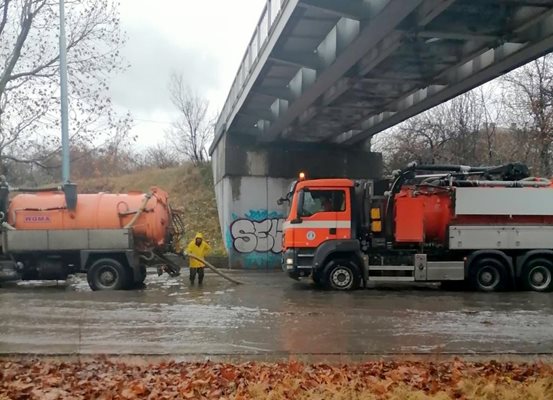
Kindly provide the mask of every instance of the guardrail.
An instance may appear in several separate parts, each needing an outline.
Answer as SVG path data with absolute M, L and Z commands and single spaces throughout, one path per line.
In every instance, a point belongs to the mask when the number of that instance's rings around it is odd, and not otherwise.
M 253 34 L 234 80 L 232 84 L 228 95 L 215 126 L 215 138 L 212 146 L 216 145 L 233 110 L 241 96 L 245 85 L 250 77 L 252 71 L 258 63 L 259 57 L 264 50 L 267 43 L 273 31 L 273 28 L 280 17 L 289 0 L 267 0 L 266 4 Z

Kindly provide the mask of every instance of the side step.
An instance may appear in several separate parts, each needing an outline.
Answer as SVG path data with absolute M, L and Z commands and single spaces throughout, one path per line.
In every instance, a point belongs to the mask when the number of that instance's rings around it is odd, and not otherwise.
M 381 282 L 414 282 L 415 278 L 414 273 L 415 269 L 413 265 L 398 266 L 386 265 L 370 265 L 368 268 L 368 281 Z M 400 274 L 390 274 L 395 272 L 400 272 Z
M 427 256 L 424 254 L 415 254 L 413 260 L 415 265 L 369 265 L 365 271 L 367 281 L 392 282 L 428 282 L 451 281 L 461 281 L 465 279 L 465 268 L 464 261 L 427 261 Z

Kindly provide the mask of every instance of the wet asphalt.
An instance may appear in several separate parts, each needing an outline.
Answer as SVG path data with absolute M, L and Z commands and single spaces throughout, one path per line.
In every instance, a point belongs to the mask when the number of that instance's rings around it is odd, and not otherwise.
M 190 286 L 184 269 L 182 277 L 174 278 L 149 274 L 144 290 L 112 292 L 91 292 L 84 276 L 75 277 L 65 284 L 56 285 L 33 282 L 0 288 L 0 354 L 22 353 L 59 355 L 112 354 L 164 355 L 196 357 L 217 356 L 361 355 L 418 354 L 553 354 L 553 295 L 528 292 L 491 293 L 449 292 L 430 287 L 418 288 L 412 287 L 368 289 L 345 293 L 317 290 L 310 283 L 292 281 L 281 272 L 263 272 L 231 271 L 232 276 L 243 281 L 244 285 L 236 286 L 211 273 L 207 273 L 203 287 Z

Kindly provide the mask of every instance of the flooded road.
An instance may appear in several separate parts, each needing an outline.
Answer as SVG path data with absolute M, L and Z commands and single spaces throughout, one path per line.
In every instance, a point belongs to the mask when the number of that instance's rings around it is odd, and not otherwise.
M 190 287 L 185 272 L 182 277 L 148 275 L 146 290 L 117 292 L 90 292 L 85 277 L 77 277 L 65 287 L 39 287 L 35 284 L 0 288 L 0 353 L 77 354 L 138 354 L 196 356 L 271 355 L 361 355 L 410 354 L 553 353 L 553 295 L 525 292 L 490 294 L 446 291 L 414 288 L 365 290 L 349 293 L 328 292 L 314 289 L 307 283 L 296 283 L 278 272 L 232 272 L 233 276 L 245 282 L 243 286 L 235 286 L 212 274 L 207 274 L 203 288 Z

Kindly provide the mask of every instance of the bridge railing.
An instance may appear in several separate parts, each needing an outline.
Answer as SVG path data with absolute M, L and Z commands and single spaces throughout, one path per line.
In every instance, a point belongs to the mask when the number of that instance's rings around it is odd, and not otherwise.
M 253 69 L 257 64 L 260 55 L 263 51 L 272 32 L 272 29 L 280 17 L 284 8 L 289 0 L 267 0 L 262 13 L 238 70 L 224 105 L 221 111 L 215 127 L 215 141 L 217 141 L 222 132 L 226 123 L 241 95 Z

